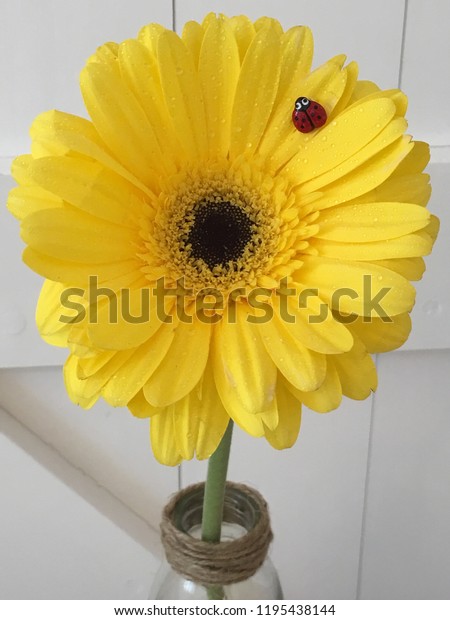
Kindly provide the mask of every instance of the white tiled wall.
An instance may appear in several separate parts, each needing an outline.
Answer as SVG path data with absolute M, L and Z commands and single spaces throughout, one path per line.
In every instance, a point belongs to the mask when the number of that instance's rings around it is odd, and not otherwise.
M 200 19 L 208 11 L 277 16 L 285 27 L 301 22 L 312 26 L 316 41 L 316 64 L 341 51 L 359 62 L 361 76 L 388 88 L 400 84 L 410 97 L 410 127 L 413 134 L 432 143 L 433 211 L 442 218 L 442 230 L 423 282 L 419 284 L 413 335 L 405 350 L 377 358 L 381 386 L 374 398 L 361 403 L 345 402 L 339 410 L 325 416 L 305 412 L 300 442 L 291 450 L 279 454 L 257 440 L 235 433 L 229 478 L 253 484 L 269 499 L 276 538 L 271 552 L 281 575 L 287 598 L 450 598 L 450 446 L 449 442 L 450 312 L 450 218 L 447 207 L 450 190 L 450 54 L 449 41 L 450 5 L 447 0 L 342 0 L 333 3 L 328 0 L 175 0 L 165 0 L 91 1 L 20 0 L 0 5 L 0 174 L 1 205 L 12 182 L 6 173 L 11 157 L 29 149 L 27 129 L 37 112 L 54 107 L 83 114 L 76 78 L 85 60 L 100 42 L 132 37 L 145 22 L 156 21 L 180 30 L 187 19 Z M 33 313 L 40 280 L 21 264 L 17 224 L 2 207 L 0 214 L 0 445 L 0 598 L 145 598 L 158 563 L 158 515 L 166 497 L 180 485 L 204 478 L 204 463 L 187 463 L 180 471 L 159 466 L 148 449 L 147 423 L 101 403 L 88 413 L 71 406 L 63 389 L 60 367 L 64 354 L 41 343 L 35 331 Z

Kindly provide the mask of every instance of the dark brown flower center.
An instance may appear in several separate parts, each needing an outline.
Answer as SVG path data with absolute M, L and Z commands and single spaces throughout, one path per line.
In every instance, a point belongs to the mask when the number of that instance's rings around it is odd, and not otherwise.
M 191 256 L 195 259 L 202 259 L 210 269 L 220 265 L 225 265 L 231 261 L 235 262 L 241 257 L 247 245 L 251 240 L 254 227 L 254 223 L 244 211 L 238 206 L 226 201 L 210 202 L 199 202 L 194 211 L 194 220 L 191 228 L 187 236 L 186 243 L 191 245 Z

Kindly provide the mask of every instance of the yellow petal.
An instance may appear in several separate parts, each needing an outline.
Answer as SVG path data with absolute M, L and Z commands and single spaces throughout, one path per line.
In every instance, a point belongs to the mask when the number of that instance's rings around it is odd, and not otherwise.
M 158 66 L 156 58 L 142 43 L 134 39 L 130 39 L 120 44 L 118 51 L 118 58 L 121 75 L 145 113 L 148 121 L 151 125 L 160 149 L 164 156 L 161 163 L 167 175 L 176 172 L 176 165 L 180 160 L 179 154 L 180 150 L 177 134 L 174 129 L 166 108 L 162 90 Z
M 350 104 L 363 99 L 380 91 L 380 89 L 374 82 L 367 80 L 358 80 L 356 83 L 350 100 Z
M 241 15 L 239 16 L 234 16 L 229 19 L 229 23 L 232 29 L 238 45 L 241 63 L 242 63 L 253 39 L 255 35 L 255 29 L 253 24 L 248 17 Z
M 282 36 L 281 46 L 282 63 L 277 97 L 276 102 L 280 102 L 290 91 L 293 96 L 294 94 L 293 88 L 297 88 L 297 84 L 308 75 L 312 64 L 314 43 L 311 29 L 305 26 L 294 26 L 285 32 Z
M 102 389 L 131 358 L 134 354 L 134 350 L 115 352 L 111 355 L 91 349 L 88 357 L 79 358 L 74 352 L 72 356 L 78 358 L 76 370 L 78 382 L 73 384 L 71 398 L 75 403 L 80 404 L 79 400 L 85 398 L 90 398 L 101 394 Z M 77 349 L 81 355 L 88 355 L 83 349 L 83 344 L 84 339 L 83 335 L 84 331 L 80 328 L 76 336 L 79 340 Z M 74 329 L 70 333 L 70 339 L 74 338 Z
M 135 417 L 142 418 L 148 418 L 153 416 L 164 412 L 164 409 L 155 407 L 149 404 L 145 397 L 143 390 L 141 390 L 128 402 L 128 407 L 131 412 Z
M 167 415 L 172 415 L 173 419 L 173 427 L 177 449 L 182 458 L 186 460 L 191 460 L 194 456 L 200 418 L 195 414 L 190 405 L 190 398 L 189 394 L 177 402 L 167 407 Z
M 372 203 L 327 209 L 321 213 L 321 217 L 315 222 L 319 227 L 316 237 L 335 241 L 354 242 L 366 242 L 392 239 L 422 229 L 429 223 L 430 215 L 428 211 L 421 206 L 396 202 L 389 202 L 385 203 Z
M 214 20 L 208 27 L 204 36 L 199 61 L 199 76 L 205 105 L 206 121 L 210 147 L 210 155 L 214 157 L 227 157 L 230 142 L 231 112 L 240 71 L 239 53 L 236 41 L 229 26 L 225 20 Z
M 355 108 L 370 101 L 374 101 L 389 98 L 394 103 L 397 116 L 404 116 L 407 109 L 407 97 L 400 89 L 393 89 L 381 90 L 375 84 L 372 91 L 366 93 L 363 97 L 359 97 L 356 101 L 352 95 L 348 108 Z
M 45 209 L 54 208 L 63 208 L 63 203 L 62 199 L 41 188 L 33 186 L 20 186 L 14 188 L 9 192 L 7 206 L 9 210 L 17 219 L 21 220 L 32 213 Z
M 345 87 L 339 99 L 332 109 L 329 115 L 329 119 L 332 120 L 347 108 L 354 90 L 357 80 L 359 68 L 356 62 L 352 61 L 346 66 L 344 70 L 346 77 Z
M 30 170 L 30 174 L 37 185 L 51 192 L 65 201 L 94 216 L 119 225 L 123 227 L 136 227 L 137 219 L 143 216 L 143 206 L 132 185 L 116 174 L 104 168 L 101 164 L 74 157 L 44 157 L 33 161 Z
M 273 398 L 272 402 L 267 410 L 257 416 L 260 418 L 265 428 L 272 430 L 278 427 L 279 421 L 278 409 L 277 407 L 276 398 Z
M 258 324 L 264 345 L 270 357 L 287 380 L 300 390 L 309 391 L 317 389 L 324 380 L 326 369 L 326 357 L 307 348 L 293 336 L 289 329 L 289 325 L 280 320 L 279 315 L 275 312 L 273 318 Z
M 235 157 L 243 152 L 254 153 L 262 136 L 271 112 L 276 96 L 280 71 L 281 39 L 273 27 L 265 27 L 255 34 L 243 62 L 237 85 L 231 123 L 231 137 L 230 154 Z
M 197 391 L 193 390 L 190 395 L 190 404 L 193 414 L 198 416 L 199 420 L 198 432 L 196 442 L 196 453 L 198 459 L 205 459 L 210 457 L 214 453 L 220 442 L 227 428 L 230 418 L 221 401 L 214 380 L 212 359 L 207 364 L 201 383 L 201 390 Z
M 163 26 L 157 23 L 152 23 L 145 26 L 139 31 L 138 35 L 138 39 L 143 45 L 147 47 L 151 54 L 155 56 L 157 55 L 158 47 L 158 42 L 159 38 L 166 30 Z
M 358 197 L 364 195 L 380 185 L 390 176 L 412 148 L 409 136 L 404 136 L 373 157 L 372 159 L 348 174 L 321 189 L 321 197 L 311 204 L 314 208 L 319 210 L 354 200 Z
M 428 204 L 431 194 L 430 178 L 428 174 L 415 174 L 399 176 L 397 173 L 398 167 L 394 172 L 391 177 L 369 192 L 358 198 L 358 202 L 373 202 L 378 201 L 382 202 L 391 200 L 395 196 L 398 201 L 416 204 L 420 205 L 424 207 Z
M 223 15 L 217 16 L 215 12 L 209 11 L 211 12 L 207 13 L 202 21 L 201 26 L 204 32 L 205 31 L 206 31 L 211 24 L 215 22 L 219 19 L 224 19 L 228 20 Z
M 398 348 L 404 344 L 410 334 L 411 328 L 411 319 L 409 313 L 405 313 L 392 317 L 389 322 L 384 321 L 380 318 L 374 317 L 370 319 L 359 317 L 349 325 L 349 329 L 360 339 L 369 353 L 378 353 L 390 351 Z
M 283 33 L 283 29 L 280 23 L 277 19 L 265 16 L 258 18 L 254 23 L 255 31 L 257 32 L 264 28 L 268 28 L 271 27 L 280 37 Z
M 317 251 L 320 256 L 344 260 L 367 261 L 373 262 L 388 259 L 401 259 L 426 255 L 430 253 L 433 245 L 433 239 L 423 230 L 411 234 L 396 238 L 364 243 L 359 242 L 349 243 L 338 242 L 319 239 L 311 241 L 310 247 Z
M 292 385 L 288 384 L 287 386 L 294 396 L 310 409 L 319 413 L 325 413 L 335 409 L 340 405 L 342 398 L 342 391 L 341 384 L 337 370 L 333 362 L 334 356 L 327 356 L 327 367 L 325 379 L 321 385 L 316 391 L 304 392 L 295 389 Z
M 295 101 L 300 96 L 306 96 L 321 103 L 328 113 L 336 103 L 345 86 L 346 76 L 341 69 L 346 57 L 342 55 L 332 59 L 308 75 L 299 83 L 295 84 L 295 96 L 291 90 L 283 101 L 277 112 L 277 117 L 269 127 L 261 148 L 261 154 L 268 158 L 268 167 L 271 173 L 277 171 L 299 153 L 310 140 L 310 136 L 303 135 L 294 128 L 292 121 L 292 113 Z M 281 123 L 277 127 L 276 119 Z
M 412 258 L 388 259 L 384 260 L 374 261 L 374 264 L 380 265 L 382 267 L 389 269 L 398 273 L 410 281 L 417 281 L 421 279 L 425 270 L 425 263 L 422 257 L 414 257 Z
M 298 85 L 299 91 L 298 96 L 306 96 L 312 99 L 319 101 L 330 114 L 334 107 L 340 99 L 347 83 L 346 74 L 346 70 L 342 68 L 346 59 L 345 55 L 341 54 L 334 57 L 307 75 L 302 83 Z M 303 139 L 305 136 L 295 131 L 294 135 Z
M 34 182 L 29 173 L 31 165 L 33 161 L 33 157 L 30 155 L 22 155 L 15 158 L 12 163 L 11 168 L 11 174 L 15 181 L 19 184 L 25 186 L 34 185 Z
M 209 458 L 217 448 L 228 425 L 230 419 L 221 402 L 216 390 L 211 368 L 208 364 L 200 384 L 182 399 L 168 408 L 173 416 L 173 420 L 176 444 L 183 459 L 189 460 L 193 458 L 194 454 L 200 459 Z
M 36 309 L 36 321 L 37 327 L 42 338 L 47 342 L 55 346 L 66 347 L 68 335 L 71 327 L 70 323 L 61 321 L 61 316 L 64 312 L 60 302 L 61 295 L 65 289 L 66 285 L 48 280 L 45 280 L 41 290 Z
M 201 321 L 194 315 L 191 323 L 179 322 L 174 332 L 174 339 L 166 355 L 155 371 L 144 386 L 144 393 L 147 400 L 153 405 L 162 407 L 176 402 L 188 394 L 199 381 L 204 371 L 209 352 L 211 325 Z
M 131 357 L 110 377 L 108 382 L 102 391 L 103 396 L 107 402 L 114 406 L 126 406 L 129 402 L 140 390 L 159 366 L 170 347 L 174 337 L 174 331 L 172 325 L 164 325 L 146 342 L 136 349 L 134 351 Z
M 86 321 L 81 322 L 73 325 L 68 338 L 68 345 L 72 354 L 78 358 L 96 357 L 98 355 L 99 351 L 93 348 L 87 336 Z M 83 378 L 82 372 L 78 373 L 78 378 Z
M 155 185 L 155 175 L 164 171 L 162 164 L 164 158 L 152 126 L 149 122 L 142 108 L 121 77 L 116 67 L 97 63 L 91 63 L 84 68 L 80 76 L 80 84 L 85 104 L 89 114 L 99 134 L 118 160 L 129 171 L 150 187 Z
M 330 69 L 334 69 L 329 75 L 329 79 L 321 83 L 319 74 L 316 79 L 312 79 L 315 72 L 309 75 L 297 89 L 297 93 L 305 93 L 308 98 L 319 101 L 324 108 L 329 118 L 326 124 L 321 131 L 330 126 L 334 126 L 334 108 L 338 105 L 346 91 L 347 81 L 347 68 L 342 67 L 345 60 L 345 56 L 338 56 L 330 61 Z M 294 127 L 290 117 L 290 124 L 288 137 L 286 141 L 287 151 L 293 155 L 293 162 L 303 152 L 302 162 L 308 164 L 309 160 L 309 143 L 312 136 L 297 131 Z M 298 168 L 295 165 L 291 173 L 292 178 L 297 179 Z M 293 109 L 294 103 L 298 95 L 291 101 L 291 112 Z M 326 78 L 328 71 L 324 71 L 322 77 Z M 287 171 L 291 170 L 289 163 Z M 297 149 L 293 150 L 295 144 Z M 288 119 L 284 119 L 286 124 Z M 323 141 L 327 140 L 326 136 Z M 287 162 L 286 158 L 283 163 Z
M 76 152 L 84 154 L 102 162 L 103 157 L 108 157 L 101 139 L 92 122 L 84 118 L 56 110 L 50 110 L 40 114 L 34 119 L 30 129 L 30 134 L 33 141 L 33 157 L 59 156 L 68 155 Z M 108 162 L 113 158 L 109 157 Z
M 115 357 L 116 353 L 115 351 L 96 351 L 95 354 L 89 357 L 80 358 L 78 361 L 77 369 L 78 379 L 86 379 L 96 374 L 110 362 Z
M 86 382 L 80 381 L 77 376 L 77 357 L 70 355 L 67 360 L 64 366 L 64 379 L 67 392 L 71 400 L 85 409 L 91 408 L 99 398 L 100 393 L 98 392 L 94 394 L 85 395 L 84 388 L 87 385 Z
M 303 282 L 317 289 L 320 296 L 333 308 L 345 314 L 356 314 L 362 316 L 391 316 L 410 311 L 414 303 L 415 295 L 414 289 L 406 279 L 396 273 L 381 267 L 369 263 L 341 261 L 319 257 L 307 257 L 304 262 L 302 270 Z
M 67 207 L 63 209 L 46 209 L 31 214 L 24 219 L 21 229 L 21 234 L 24 241 L 37 251 L 50 256 L 67 261 L 101 263 L 131 259 L 135 252 L 134 244 L 137 240 L 135 230 L 124 228 L 86 214 L 74 208 Z
M 150 190 L 134 175 L 110 154 L 95 128 L 92 122 L 80 117 L 58 111 L 54 110 L 40 114 L 34 121 L 30 131 L 33 141 L 33 152 L 37 151 L 36 156 L 41 157 L 45 156 L 81 155 L 97 161 L 120 176 L 128 180 L 135 188 L 139 188 L 143 195 L 151 195 Z
M 292 28 L 282 35 L 281 42 L 281 69 L 279 83 L 272 113 L 266 130 L 262 138 L 258 151 L 262 156 L 267 157 L 292 133 L 292 125 L 291 114 L 294 103 L 298 96 L 299 83 L 303 81 L 308 73 L 312 62 L 313 46 L 313 40 L 311 30 L 303 25 Z
M 158 57 L 162 86 L 168 110 L 182 147 L 187 156 L 195 160 L 204 157 L 207 151 L 207 134 L 203 98 L 198 76 L 192 57 L 179 37 L 174 32 L 166 31 L 158 38 Z
M 105 275 L 111 276 L 103 281 L 100 281 L 100 275 L 98 284 L 109 288 L 116 293 L 119 293 L 120 289 L 142 287 L 140 286 L 148 285 L 148 280 L 142 272 L 142 263 L 140 262 L 137 270 L 131 270 L 127 267 L 133 263 L 129 260 L 116 263 L 117 269 L 115 273 L 111 275 L 105 271 Z M 93 287 L 95 292 L 95 277 L 90 280 L 89 284 Z M 93 264 L 91 273 L 96 274 L 97 270 L 97 266 Z M 169 297 L 168 296 L 167 301 L 173 303 L 173 298 Z M 103 267 L 103 263 L 98 271 L 101 275 Z
M 89 57 L 87 62 L 96 62 L 108 64 L 117 59 L 119 45 L 115 42 L 108 42 L 98 47 L 96 51 Z
M 278 381 L 276 391 L 276 399 L 279 418 L 279 425 L 273 430 L 265 428 L 265 436 L 268 442 L 275 448 L 280 450 L 292 447 L 296 440 L 300 429 L 301 419 L 301 404 L 291 393 L 287 388 L 282 381 Z
M 201 48 L 205 32 L 203 27 L 197 22 L 193 21 L 185 22 L 182 33 L 182 40 L 186 47 L 191 52 L 195 67 L 198 67 Z
M 22 258 L 25 264 L 29 266 L 32 270 L 46 278 L 57 282 L 66 281 L 75 286 L 79 286 L 86 290 L 90 276 L 98 279 L 98 285 L 111 287 L 109 282 L 119 276 L 126 275 L 134 280 L 139 272 L 141 263 L 135 259 L 131 259 L 123 261 L 92 265 L 88 263 L 70 262 L 66 260 L 57 259 L 37 251 L 27 246 L 23 253 Z
M 94 347 L 109 350 L 109 349 L 120 350 L 134 348 L 142 344 L 152 337 L 161 326 L 164 317 L 158 315 L 158 308 L 151 290 L 143 280 L 134 287 L 130 287 L 115 293 L 107 287 L 91 287 L 89 294 L 90 299 L 88 333 L 90 339 Z
M 412 151 L 404 159 L 398 167 L 395 174 L 402 175 L 409 175 L 422 172 L 430 161 L 430 146 L 426 143 L 418 141 L 414 141 Z
M 306 182 L 302 184 L 301 189 L 302 194 L 306 195 L 330 184 L 362 165 L 401 137 L 405 132 L 407 125 L 406 121 L 402 118 L 395 118 L 388 123 L 380 133 L 353 154 L 344 162 L 338 159 L 335 166 L 331 167 L 328 171 L 318 175 Z M 300 171 L 298 171 L 300 181 L 303 181 Z M 325 134 L 322 139 L 328 140 Z M 393 194 L 397 200 L 397 195 Z
M 348 397 L 357 400 L 362 400 L 368 397 L 377 387 L 377 376 L 375 364 L 362 343 L 359 339 L 355 338 L 355 343 L 353 349 L 346 353 L 334 356 L 332 360 L 337 370 L 342 388 L 342 393 Z
M 182 459 L 176 444 L 173 416 L 170 410 L 166 409 L 161 413 L 152 417 L 150 423 L 150 435 L 153 452 L 156 459 L 162 464 L 172 466 L 178 465 Z
M 431 215 L 429 224 L 428 224 L 426 228 L 423 229 L 423 232 L 427 234 L 430 238 L 433 243 L 436 239 L 440 228 L 440 221 L 438 217 L 434 215 Z
M 345 326 L 335 320 L 327 304 L 318 296 L 317 287 L 309 287 L 299 285 L 292 289 L 290 295 L 280 295 L 278 301 L 274 300 L 274 309 L 280 321 L 285 323 L 292 335 L 304 346 L 311 350 L 319 353 L 330 354 L 349 350 L 352 346 L 353 342 L 351 334 Z
M 236 407 L 229 408 L 230 404 L 227 402 L 225 405 L 227 413 L 233 421 L 235 423 L 245 432 L 254 437 L 264 437 L 265 427 L 261 416 L 249 413 L 242 409 L 238 402 Z M 217 388 L 220 395 L 221 393 L 221 389 Z
M 353 108 L 349 108 L 323 127 L 310 138 L 307 151 L 302 150 L 285 166 L 284 171 L 302 183 L 321 175 L 352 158 L 384 129 L 395 115 L 395 106 L 391 100 L 386 98 L 367 102 Z M 383 148 L 381 143 L 376 152 Z
M 214 376 L 218 391 L 225 407 L 230 416 L 238 418 L 242 413 L 259 414 L 268 410 L 273 402 L 276 382 L 276 367 L 268 355 L 261 338 L 257 326 L 247 321 L 249 310 L 242 304 L 238 303 L 230 307 L 220 323 L 215 326 L 215 330 L 213 346 Z M 260 424 L 255 425 L 260 429 Z

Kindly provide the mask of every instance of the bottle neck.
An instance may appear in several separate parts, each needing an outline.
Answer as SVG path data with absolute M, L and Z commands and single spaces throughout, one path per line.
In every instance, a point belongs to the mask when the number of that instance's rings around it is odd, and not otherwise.
M 162 540 L 168 562 L 175 571 L 194 582 L 222 586 L 243 581 L 255 574 L 265 561 L 272 536 L 267 505 L 263 497 L 256 491 L 247 486 L 227 482 L 224 505 L 223 532 L 228 539 L 217 543 L 199 540 L 202 518 L 204 484 L 194 485 L 179 492 L 164 509 L 161 527 Z
M 236 532 L 236 537 L 250 531 L 255 527 L 259 520 L 261 515 L 261 508 L 254 498 L 243 489 L 237 486 L 232 485 L 228 485 L 226 489 L 224 504 L 224 512 L 223 523 L 235 526 L 232 530 Z M 203 500 L 204 490 L 203 485 L 196 486 L 192 490 L 184 495 L 175 506 L 174 515 L 174 525 L 181 531 L 187 534 L 197 531 L 202 522 Z

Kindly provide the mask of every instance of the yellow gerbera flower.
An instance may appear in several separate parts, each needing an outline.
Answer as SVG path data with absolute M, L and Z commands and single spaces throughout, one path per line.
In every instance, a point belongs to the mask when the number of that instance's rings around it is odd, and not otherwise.
M 19 186 L 10 192 L 9 208 L 21 221 L 25 263 L 46 278 L 37 308 L 37 325 L 46 342 L 71 349 L 64 371 L 68 393 L 74 402 L 89 408 L 101 395 L 113 406 L 127 406 L 137 417 L 150 417 L 153 452 L 162 463 L 174 465 L 185 459 L 209 457 L 215 450 L 231 418 L 252 436 L 263 436 L 278 449 L 294 444 L 300 425 L 302 403 L 320 413 L 337 407 L 343 395 L 363 400 L 376 388 L 376 372 L 370 354 L 398 348 L 407 338 L 415 292 L 410 282 L 423 276 L 423 255 L 430 253 L 438 224 L 425 208 L 430 193 L 428 176 L 422 173 L 428 159 L 427 146 L 405 135 L 406 97 L 398 90 L 380 90 L 374 83 L 357 81 L 357 66 L 338 55 L 311 73 L 313 42 L 308 27 L 293 27 L 284 33 L 277 20 L 208 15 L 202 24 L 188 22 L 181 37 L 154 23 L 143 28 L 136 39 L 103 45 L 89 60 L 81 75 L 81 89 L 91 121 L 58 111 L 41 114 L 32 125 L 32 154 L 16 158 L 12 170 Z M 327 123 L 304 134 L 292 122 L 293 105 L 300 96 L 325 108 Z

